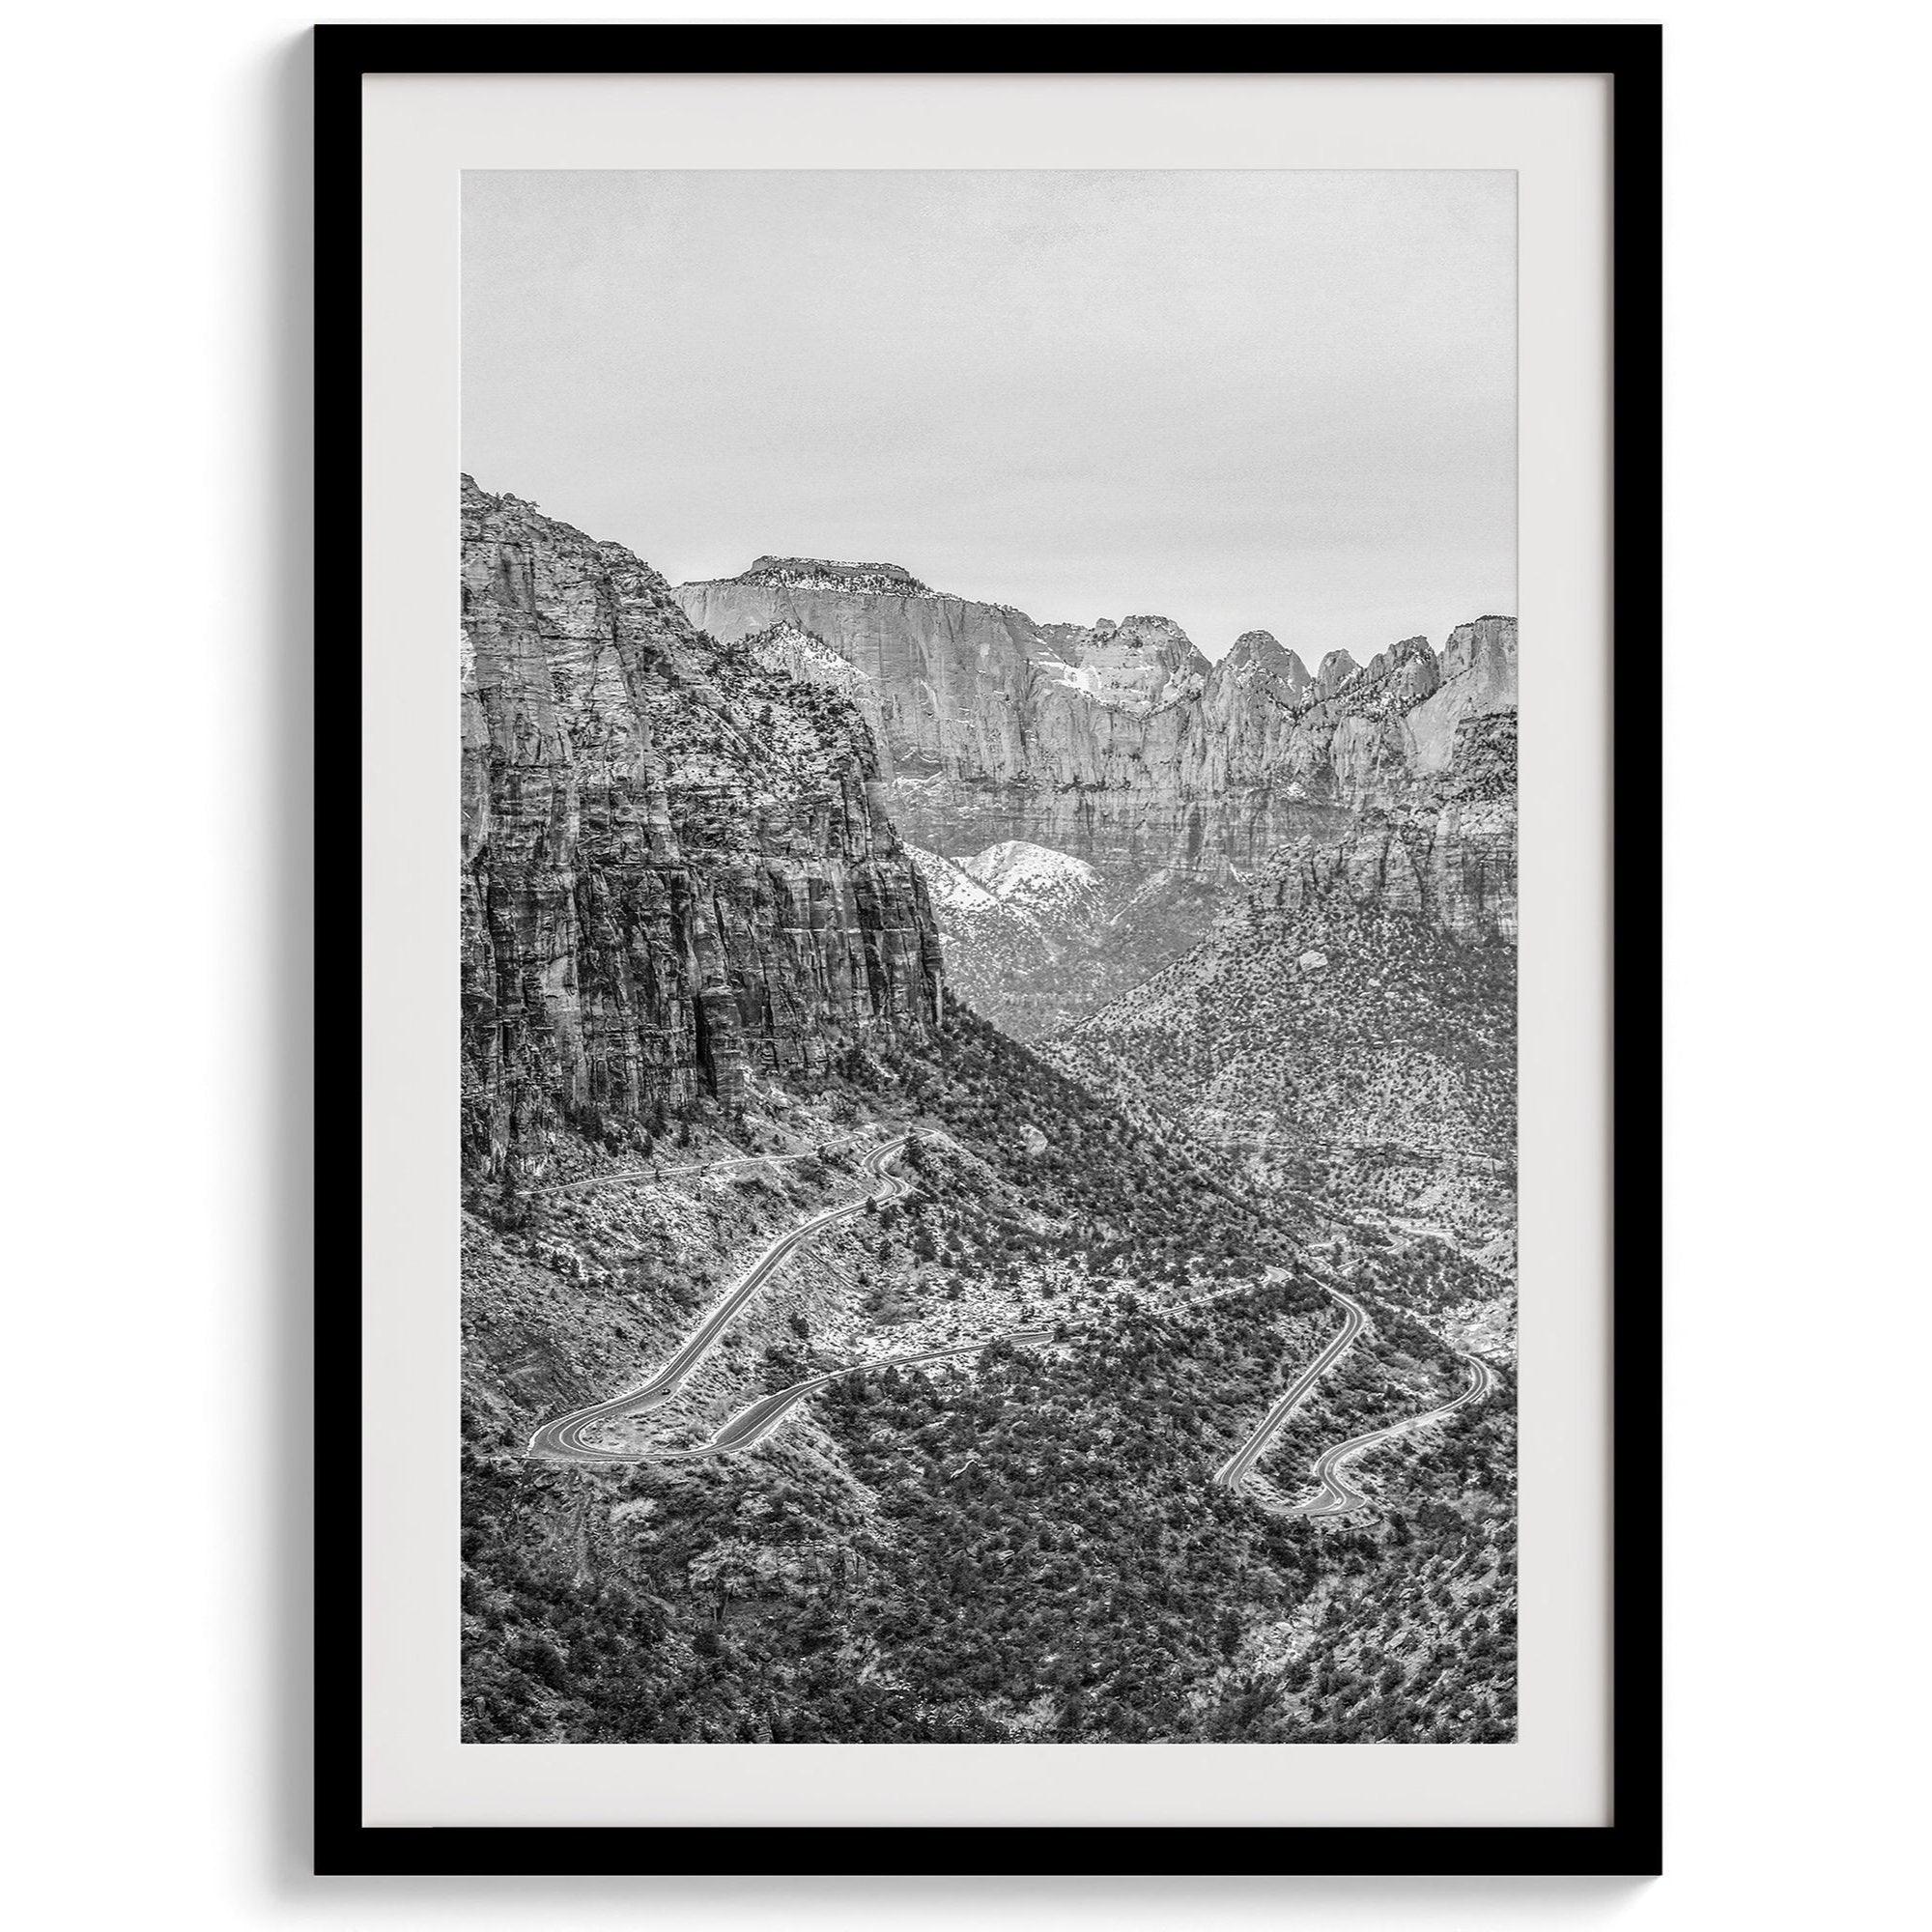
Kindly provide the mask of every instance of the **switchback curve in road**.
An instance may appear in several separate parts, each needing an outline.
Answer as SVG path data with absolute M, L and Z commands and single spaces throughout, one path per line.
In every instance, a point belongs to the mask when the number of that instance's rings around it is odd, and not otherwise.
M 1347 1465 L 1377 1444 L 1441 1419 L 1489 1394 L 1494 1384 L 1493 1371 L 1479 1356 L 1462 1355 L 1470 1372 L 1468 1383 L 1459 1395 L 1443 1405 L 1349 1439 L 1321 1453 L 1312 1472 L 1319 1487 L 1313 1494 L 1280 1513 L 1312 1519 L 1345 1517 L 1366 1506 L 1367 1498 L 1346 1481 Z M 1323 1290 L 1345 1308 L 1344 1325 L 1276 1404 L 1238 1450 L 1213 1473 L 1209 1483 L 1239 1492 L 1256 1463 L 1320 1378 L 1369 1324 L 1367 1314 L 1352 1297 L 1326 1282 Z
M 621 1463 L 641 1460 L 634 1451 L 608 1448 L 586 1439 L 588 1433 L 610 1422 L 647 1411 L 669 1400 L 714 1347 L 733 1317 L 792 1254 L 825 1229 L 864 1210 L 867 1203 L 899 1199 L 912 1191 L 912 1183 L 887 1169 L 907 1145 L 909 1137 L 900 1136 L 866 1153 L 860 1166 L 882 1183 L 881 1188 L 825 1209 L 772 1241 L 673 1355 L 649 1380 L 613 1398 L 586 1406 L 540 1426 L 532 1435 L 526 1453 L 532 1456 L 578 1463 Z
M 1321 1452 L 1311 1472 L 1319 1486 L 1315 1493 L 1291 1507 L 1286 1514 L 1312 1519 L 1344 1517 L 1367 1506 L 1367 1496 L 1350 1485 L 1345 1471 L 1350 1463 L 1376 1445 L 1443 1419 L 1466 1405 L 1487 1396 L 1494 1386 L 1494 1373 L 1487 1362 L 1473 1354 L 1462 1357 L 1471 1373 L 1464 1390 L 1446 1404 L 1351 1438 Z
M 1352 1297 L 1324 1283 L 1325 1292 L 1343 1307 L 1346 1316 L 1342 1326 L 1291 1387 L 1270 1408 L 1260 1425 L 1233 1456 L 1215 1470 L 1209 1485 L 1238 1492 L 1242 1488 L 1254 1464 L 1322 1375 L 1347 1350 L 1369 1324 L 1367 1313 Z

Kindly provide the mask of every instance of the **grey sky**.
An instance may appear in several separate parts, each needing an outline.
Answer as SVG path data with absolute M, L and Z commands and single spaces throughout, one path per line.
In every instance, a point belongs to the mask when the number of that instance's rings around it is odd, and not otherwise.
M 905 173 L 469 173 L 464 202 L 464 465 L 486 489 L 514 492 L 594 535 L 623 542 L 674 581 L 735 574 L 762 552 L 898 562 L 941 589 L 1017 605 L 1041 620 L 1166 613 L 1216 658 L 1243 629 L 1264 627 L 1310 657 L 1341 644 L 1362 656 L 1399 638 L 1515 608 L 1515 183 L 1512 174 L 1404 172 Z

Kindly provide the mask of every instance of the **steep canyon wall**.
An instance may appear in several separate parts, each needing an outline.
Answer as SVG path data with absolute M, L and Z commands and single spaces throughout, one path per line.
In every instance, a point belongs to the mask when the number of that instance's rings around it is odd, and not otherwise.
M 463 479 L 462 878 L 465 1153 L 479 1173 L 528 1172 L 560 1127 L 646 1119 L 705 1094 L 735 1109 L 751 1070 L 814 1063 L 838 1042 L 926 1029 L 940 1002 L 940 946 L 924 888 L 886 810 L 873 733 L 847 697 L 697 633 L 662 577 L 618 545 L 596 542 L 514 497 L 490 496 Z
M 909 840 L 955 858 L 1014 838 L 1072 854 L 1113 872 L 1249 870 L 1269 851 L 1307 836 L 1336 841 L 1364 806 L 1399 804 L 1416 776 L 1447 768 L 1460 720 L 1516 706 L 1515 619 L 1489 616 L 1454 631 L 1439 657 L 1423 638 L 1407 639 L 1360 667 L 1345 652 L 1327 652 L 1314 674 L 1265 633 L 1251 633 L 1214 666 L 1166 618 L 1044 625 L 1010 608 L 931 592 L 896 567 L 762 560 L 740 578 L 681 585 L 673 594 L 694 624 L 724 640 L 779 631 L 818 639 L 861 673 L 864 705 L 893 781 L 893 811 Z

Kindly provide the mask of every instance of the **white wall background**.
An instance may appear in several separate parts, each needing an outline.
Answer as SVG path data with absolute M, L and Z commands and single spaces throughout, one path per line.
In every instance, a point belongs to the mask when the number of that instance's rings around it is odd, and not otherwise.
M 306 74 L 299 10 L 230 0 L 37 9 L 10 29 L 3 62 L 5 461 L 4 905 L 5 1437 L 10 1445 L 4 1714 L 14 1773 L 9 1886 L 25 1925 L 525 1924 L 798 1925 L 1295 1923 L 1310 1927 L 1623 1922 L 1647 1928 L 1919 1923 L 1926 1713 L 1924 1554 L 1926 1041 L 1927 276 L 1923 14 L 1873 3 L 1486 8 L 1488 17 L 1668 19 L 1669 590 L 1657 676 L 1668 725 L 1668 1877 L 1658 1883 L 872 1880 L 856 1905 L 850 1881 L 321 1882 L 303 1877 L 302 1646 L 307 939 Z M 418 2 L 404 18 L 639 17 L 644 10 Z M 996 17 L 1159 18 L 1162 8 L 1064 4 Z M 352 648 L 347 583 L 316 644 L 325 664 Z M 836 10 L 845 18 L 962 14 L 901 1 Z M 324 1006 L 349 998 L 347 959 L 326 968 Z M 1327 4 L 1307 18 L 1376 17 L 1396 11 Z M 1224 17 L 1293 18 L 1296 10 L 1222 7 Z M 320 747 L 324 798 L 343 745 Z M 672 18 L 754 12 L 687 4 Z

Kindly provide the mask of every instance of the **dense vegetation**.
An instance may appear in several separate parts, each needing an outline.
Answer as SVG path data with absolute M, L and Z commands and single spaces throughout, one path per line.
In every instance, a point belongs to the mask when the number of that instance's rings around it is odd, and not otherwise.
M 929 1048 L 845 1057 L 833 1081 L 849 1109 L 937 1128 L 915 1160 L 919 1193 L 867 1240 L 890 1240 L 943 1277 L 1053 1262 L 1115 1283 L 1101 1319 L 1058 1324 L 1052 1346 L 989 1349 L 968 1368 L 869 1370 L 833 1382 L 765 1446 L 745 1458 L 594 1471 L 533 1465 L 519 1455 L 516 1435 L 472 1410 L 465 1455 L 466 1723 L 473 1740 L 867 1741 L 1507 1738 L 1514 1716 L 1513 1421 L 1506 1393 L 1365 1463 L 1377 1509 L 1348 1525 L 1292 1519 L 1208 1482 L 1281 1387 L 1334 1331 L 1338 1308 L 1293 1257 L 1302 1237 L 1178 1148 L 963 1009 Z M 1289 1495 L 1317 1447 L 1440 1402 L 1459 1374 L 1444 1347 L 1404 1312 L 1436 1277 L 1396 1246 L 1356 1252 L 1348 1279 L 1372 1304 L 1376 1321 L 1263 1465 Z M 767 1387 L 816 1366 L 807 1323 L 762 1366 Z

